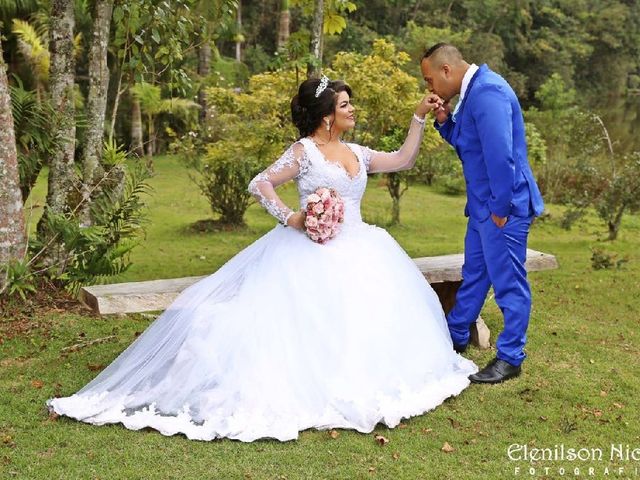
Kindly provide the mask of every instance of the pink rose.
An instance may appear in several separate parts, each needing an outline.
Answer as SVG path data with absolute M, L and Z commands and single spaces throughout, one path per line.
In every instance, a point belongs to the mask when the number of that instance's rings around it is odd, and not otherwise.
M 315 193 L 311 194 L 307 197 L 307 203 L 316 203 L 320 201 L 321 199 L 319 195 Z
M 325 201 L 331 197 L 331 192 L 327 189 L 322 189 L 322 190 L 319 194 L 322 201 Z
M 309 228 L 314 228 L 318 226 L 318 220 L 316 217 L 312 216 L 307 216 L 305 221 L 305 225 Z

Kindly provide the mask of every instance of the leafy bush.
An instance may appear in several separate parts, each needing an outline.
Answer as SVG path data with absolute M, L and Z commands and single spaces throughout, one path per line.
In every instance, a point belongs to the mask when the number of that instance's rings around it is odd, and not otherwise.
M 247 91 L 213 86 L 206 91 L 210 108 L 206 126 L 174 142 L 172 150 L 180 154 L 187 165 L 194 173 L 193 180 L 208 199 L 212 209 L 222 223 L 242 224 L 242 217 L 250 201 L 246 188 L 252 177 L 279 157 L 288 145 L 298 137 L 290 119 L 290 100 L 305 77 L 297 62 L 301 59 L 292 53 L 294 42 L 290 42 L 283 64 L 287 69 L 251 76 Z M 331 78 L 343 78 L 353 87 L 358 123 L 350 139 L 375 149 L 390 151 L 397 149 L 402 145 L 416 105 L 422 97 L 417 79 L 408 74 L 401 67 L 410 59 L 406 53 L 397 51 L 394 45 L 384 40 L 376 40 L 369 55 L 347 52 L 337 53 L 331 68 L 324 71 Z M 426 128 L 418 166 L 423 170 L 393 174 L 387 183 L 393 202 L 393 222 L 399 222 L 399 202 L 410 181 L 422 175 L 431 182 L 439 166 L 431 162 L 430 151 L 443 143 L 433 128 Z
M 371 54 L 366 55 L 350 52 L 342 52 L 336 55 L 329 75 L 333 78 L 344 78 L 353 89 L 358 121 L 353 135 L 357 142 L 377 150 L 391 151 L 399 148 L 404 140 L 417 104 L 423 96 L 417 79 L 404 71 L 403 67 L 411 58 L 406 52 L 398 52 L 394 44 L 382 39 L 374 41 Z M 408 171 L 389 174 L 387 184 L 392 201 L 392 224 L 400 223 L 400 200 L 415 173 Z M 419 162 L 427 162 L 432 150 L 443 142 L 435 130 L 426 126 Z M 421 163 L 428 170 L 434 171 L 428 164 Z
M 11 85 L 10 90 L 14 122 L 20 180 L 20 186 L 23 200 L 27 199 L 46 160 L 56 149 L 59 142 L 52 134 L 51 126 L 56 120 L 57 113 L 46 98 L 38 100 L 37 91 L 29 91 L 24 88 L 22 82 L 18 77 L 14 76 L 17 85 Z
M 297 87 L 296 74 L 292 71 L 262 73 L 251 77 L 247 91 L 218 87 L 208 88 L 209 116 L 204 127 L 192 130 L 188 134 L 172 143 L 171 151 L 178 154 L 192 173 L 191 178 L 208 200 L 213 213 L 218 217 L 217 221 L 225 225 L 243 225 L 243 215 L 253 200 L 247 189 L 250 180 L 262 170 L 275 161 L 296 138 L 296 132 L 289 119 L 289 102 Z
M 100 192 L 91 205 L 92 225 L 87 227 L 82 226 L 77 215 L 77 209 L 67 214 L 53 214 L 49 212 L 43 219 L 43 228 L 48 233 L 30 242 L 30 258 L 28 265 L 33 273 L 45 273 L 56 283 L 75 293 L 82 285 L 96 283 L 125 271 L 130 265 L 129 252 L 140 243 L 140 238 L 144 235 L 145 207 L 142 197 L 151 192 L 147 180 L 150 176 L 149 170 L 139 161 L 127 164 L 127 155 L 120 148 L 106 144 L 104 158 L 106 173 L 104 179 L 99 183 Z M 53 264 L 49 261 L 53 248 L 63 250 L 61 255 L 59 251 L 53 258 L 63 259 Z
M 194 181 L 208 200 L 213 212 L 220 216 L 219 220 L 222 224 L 240 226 L 244 224 L 243 217 L 252 200 L 252 196 L 248 191 L 247 187 L 252 178 L 264 168 L 264 160 L 259 157 L 235 157 L 230 155 L 225 143 L 212 144 L 204 158 L 200 160 L 197 156 L 190 165 L 200 176 Z
M 533 165 L 546 200 L 564 204 L 569 206 L 561 222 L 563 228 L 568 228 L 583 216 L 585 209 L 592 207 L 606 223 L 610 240 L 616 240 L 624 213 L 633 213 L 640 210 L 640 152 L 622 153 L 613 150 L 614 142 L 602 120 L 596 115 L 572 107 L 566 108 L 567 102 L 574 96 L 557 91 L 557 78 L 552 80 L 554 88 L 543 86 L 546 93 L 539 95 L 543 104 L 552 105 L 563 110 L 540 111 L 534 108 L 527 112 L 528 119 L 534 124 L 548 126 L 540 134 L 545 137 L 546 149 L 546 163 Z M 548 92 L 556 92 L 562 99 L 550 100 Z
M 0 296 L 11 298 L 17 295 L 24 301 L 29 293 L 34 293 L 37 289 L 35 279 L 32 274 L 26 258 L 20 261 L 14 261 L 2 266 L 0 273 L 4 278 L 0 283 L 3 287 L 0 290 Z
M 592 251 L 591 263 L 594 270 L 607 269 L 613 269 L 611 268 L 619 269 L 626 263 L 630 260 L 625 255 L 625 257 L 618 259 L 616 254 L 612 254 L 607 252 L 600 248 L 593 248 Z

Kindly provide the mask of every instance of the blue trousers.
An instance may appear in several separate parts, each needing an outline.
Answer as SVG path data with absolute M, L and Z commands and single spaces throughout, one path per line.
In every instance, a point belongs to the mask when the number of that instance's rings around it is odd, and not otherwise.
M 504 328 L 497 338 L 497 357 L 515 366 L 520 365 L 526 357 L 524 349 L 531 308 L 531 294 L 525 270 L 527 239 L 532 217 L 524 217 L 510 216 L 504 228 L 497 227 L 490 217 L 482 221 L 469 218 L 465 239 L 464 260 L 462 271 L 463 282 L 457 293 L 454 307 L 447 316 L 448 325 L 454 344 L 465 345 L 469 342 L 470 327 L 480 313 L 490 286 L 493 285 L 496 302 L 503 314 L 504 320 Z

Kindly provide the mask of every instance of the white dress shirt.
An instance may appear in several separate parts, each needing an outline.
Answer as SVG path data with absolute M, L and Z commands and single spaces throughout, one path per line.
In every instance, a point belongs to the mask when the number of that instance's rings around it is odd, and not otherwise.
M 459 98 L 455 106 L 454 110 L 452 114 L 452 119 L 455 123 L 456 116 L 464 98 L 466 91 L 471 80 L 474 75 L 479 67 L 474 63 L 469 66 L 463 77 Z

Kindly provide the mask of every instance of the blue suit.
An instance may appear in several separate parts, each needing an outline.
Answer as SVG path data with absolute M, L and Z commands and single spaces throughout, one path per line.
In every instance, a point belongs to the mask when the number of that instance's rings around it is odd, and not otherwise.
M 517 97 L 507 82 L 483 64 L 471 79 L 454 121 L 450 115 L 444 124 L 435 124 L 442 137 L 455 148 L 462 163 L 467 193 L 465 215 L 469 217 L 465 239 L 465 258 L 462 271 L 463 281 L 457 293 L 454 307 L 446 317 L 454 344 L 465 345 L 469 342 L 469 327 L 478 317 L 489 289 L 493 285 L 496 301 L 504 316 L 504 328 L 497 340 L 497 357 L 513 365 L 520 365 L 525 357 L 524 348 L 531 307 L 531 295 L 525 267 L 528 231 L 533 217 L 541 214 L 545 206 L 528 162 L 523 115 Z M 491 219 L 492 213 L 499 217 L 508 217 L 506 225 L 499 229 Z

